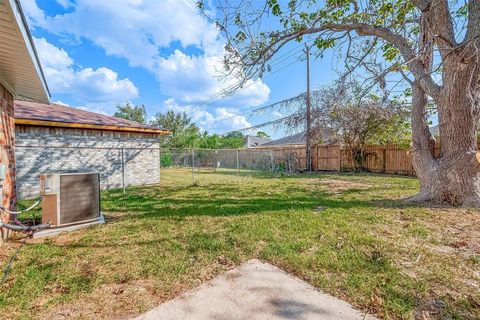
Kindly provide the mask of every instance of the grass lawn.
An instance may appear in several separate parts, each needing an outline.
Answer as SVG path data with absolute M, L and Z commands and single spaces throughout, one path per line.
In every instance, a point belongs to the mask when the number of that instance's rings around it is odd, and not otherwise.
M 119 191 L 102 192 L 102 206 L 108 224 L 46 240 L 30 240 L 20 253 L 9 279 L 0 289 L 0 315 L 9 319 L 52 318 L 122 319 L 137 315 L 253 257 L 273 264 L 304 279 L 322 290 L 347 301 L 361 309 L 388 319 L 437 318 L 480 319 L 480 214 L 477 210 L 417 207 L 398 200 L 417 192 L 419 183 L 413 178 L 363 174 L 317 174 L 280 177 L 258 174 L 238 176 L 231 172 L 198 172 L 196 185 L 192 185 L 190 170 L 162 171 L 162 184 L 158 186 L 129 188 L 126 195 Z M 12 243 L 0 250 L 0 260 L 2 268 L 19 243 Z

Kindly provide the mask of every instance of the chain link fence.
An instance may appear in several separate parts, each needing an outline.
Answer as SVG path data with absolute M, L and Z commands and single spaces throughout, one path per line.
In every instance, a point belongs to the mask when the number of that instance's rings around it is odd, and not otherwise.
M 89 147 L 67 146 L 16 146 L 16 175 L 17 195 L 19 199 L 31 198 L 39 196 L 39 174 L 63 170 L 89 169 L 100 173 L 101 189 L 127 188 L 133 186 L 156 184 L 160 183 L 160 148 L 156 147 L 140 148 Z
M 176 169 L 182 169 L 184 174 L 188 168 L 191 173 L 191 178 L 193 183 L 198 182 L 200 174 L 211 172 L 236 175 L 249 175 L 262 173 L 279 174 L 289 175 L 301 171 L 305 169 L 305 163 L 304 152 L 303 157 L 300 148 L 288 149 L 276 148 L 278 149 L 261 149 L 257 148 L 243 149 L 207 149 L 195 148 L 193 149 L 162 149 L 160 157 L 161 167 L 163 171 L 168 170 L 168 174 Z M 168 175 L 168 179 L 180 179 L 180 176 Z
M 16 172 L 17 194 L 19 199 L 31 198 L 39 196 L 39 174 L 61 170 L 90 169 L 100 173 L 102 189 L 126 188 L 130 186 L 136 186 L 156 184 L 160 183 L 164 180 L 180 181 L 182 177 L 189 184 L 198 182 L 202 174 L 211 173 L 221 173 L 227 175 L 278 174 L 291 174 L 305 169 L 305 161 L 299 149 L 176 149 L 161 149 L 157 147 L 141 148 L 115 148 L 64 146 L 37 146 L 16 146 Z M 182 175 L 174 174 L 182 169 Z M 166 175 L 162 175 L 162 170 L 166 171 Z

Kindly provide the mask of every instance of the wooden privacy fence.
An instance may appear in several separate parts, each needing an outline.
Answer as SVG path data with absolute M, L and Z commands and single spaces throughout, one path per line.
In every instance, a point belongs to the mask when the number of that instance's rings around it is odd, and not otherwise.
M 364 149 L 364 153 L 365 157 L 363 166 L 364 170 L 372 172 L 392 174 L 411 175 L 416 175 L 412 165 L 410 150 L 396 145 L 367 145 Z M 341 148 L 341 170 L 351 170 L 355 169 L 354 163 L 352 157 L 352 150 L 348 148 Z
M 305 170 L 306 166 L 306 149 L 304 145 L 292 145 L 286 146 L 258 147 L 246 150 L 258 150 L 269 151 L 273 156 L 276 165 L 283 164 L 290 167 L 290 171 L 294 171 Z M 312 147 L 312 169 L 319 171 L 337 171 L 341 170 L 341 149 L 339 145 L 317 145 Z
M 395 145 L 365 145 L 364 170 L 374 172 L 392 174 L 411 175 L 415 175 L 411 160 L 410 149 Z M 343 170 L 348 171 L 355 168 L 352 156 L 352 150 L 348 148 L 337 145 L 317 145 L 312 147 L 312 164 L 313 170 L 322 171 L 339 171 Z M 297 145 L 299 146 L 270 147 L 266 148 L 258 147 L 254 149 L 270 150 L 276 155 L 275 159 L 282 161 L 282 154 L 296 157 L 295 168 L 303 170 L 306 166 L 305 146 Z M 436 146 L 434 152 L 438 153 L 438 146 Z
M 313 170 L 326 171 L 341 171 L 341 147 L 338 145 L 317 145 L 312 148 L 312 164 Z

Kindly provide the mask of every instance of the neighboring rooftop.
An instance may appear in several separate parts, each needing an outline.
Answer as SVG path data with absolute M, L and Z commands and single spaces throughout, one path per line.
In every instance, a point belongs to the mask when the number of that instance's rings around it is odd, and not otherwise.
M 306 142 L 305 133 L 301 132 L 303 133 L 298 133 L 293 135 L 274 140 L 261 145 L 262 147 L 267 146 L 272 146 L 293 145 L 305 145 Z
M 270 141 L 271 141 L 271 139 L 266 137 L 262 137 L 247 135 L 245 138 L 245 147 L 248 148 L 257 147 L 262 145 Z
M 0 0 L 0 83 L 17 98 L 30 100 L 34 100 L 48 103 L 49 92 L 36 50 L 23 12 L 20 4 L 18 0 Z
M 301 132 L 299 133 L 288 136 L 275 140 L 269 142 L 261 145 L 261 147 L 274 147 L 298 145 L 306 145 L 306 132 Z M 338 141 L 329 129 L 326 128 L 322 130 L 321 134 L 316 133 L 318 134 L 312 138 L 312 143 L 321 143 L 325 144 L 338 143 Z
M 124 119 L 102 114 L 92 112 L 57 104 L 46 104 L 15 100 L 15 124 L 57 127 L 81 128 L 90 129 L 120 131 L 165 134 L 170 133 L 167 129 L 155 127 Z

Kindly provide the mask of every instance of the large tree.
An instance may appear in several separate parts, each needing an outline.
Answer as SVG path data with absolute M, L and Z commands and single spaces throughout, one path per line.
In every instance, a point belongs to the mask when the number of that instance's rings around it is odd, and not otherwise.
M 128 102 L 123 105 L 117 105 L 116 108 L 117 109 L 114 115 L 116 117 L 122 118 L 133 121 L 141 123 L 145 123 L 146 119 L 146 113 L 145 106 L 143 105 L 136 106 L 129 102 Z
M 150 123 L 152 125 L 161 127 L 170 130 L 171 134 L 161 139 L 161 146 L 169 148 L 186 148 L 197 147 L 197 143 L 200 136 L 200 129 L 185 112 L 178 113 L 171 110 L 164 113 L 157 113 L 154 118 Z
M 382 54 L 382 63 L 390 64 L 375 77 L 382 82 L 388 72 L 398 72 L 412 86 L 412 148 L 413 164 L 421 185 L 420 193 L 411 200 L 421 201 L 430 200 L 468 206 L 480 206 L 480 165 L 477 153 L 477 137 L 479 115 L 480 39 L 480 0 L 469 0 L 464 4 L 457 1 L 437 0 L 389 1 L 385 0 L 371 1 L 364 0 L 290 1 L 283 3 L 276 0 L 268 0 L 259 6 L 257 1 L 244 1 L 240 7 L 231 5 L 229 1 L 218 0 L 219 5 L 218 16 L 213 17 L 227 40 L 225 63 L 227 72 L 243 79 L 261 76 L 271 69 L 273 59 L 282 48 L 291 42 L 311 39 L 317 47 L 320 56 L 324 50 L 343 45 L 342 53 L 345 60 L 345 74 L 353 74 L 357 68 L 369 68 L 377 62 L 378 52 Z M 432 152 L 433 139 L 428 128 L 427 106 L 430 100 L 437 106 L 441 149 L 440 156 L 435 157 Z M 199 1 L 199 7 L 205 10 L 205 4 Z

